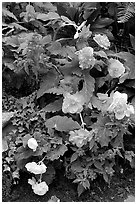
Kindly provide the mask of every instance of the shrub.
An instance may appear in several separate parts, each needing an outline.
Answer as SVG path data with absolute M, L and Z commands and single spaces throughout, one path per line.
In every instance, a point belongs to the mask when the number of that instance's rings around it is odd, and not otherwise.
M 118 156 L 129 161 L 133 167 L 134 151 L 126 151 L 123 144 L 123 136 L 129 133 L 129 125 L 134 126 L 134 55 L 129 52 L 125 51 L 116 52 L 114 48 L 115 38 L 108 28 L 114 21 L 108 11 L 108 16 L 104 18 L 102 10 L 104 4 L 107 9 L 116 8 L 117 4 L 83 3 L 63 3 L 66 15 L 60 10 L 60 4 L 47 2 L 41 3 L 23 3 L 3 3 L 3 11 L 4 29 L 11 29 L 4 34 L 3 41 L 3 73 L 6 67 L 16 74 L 26 72 L 26 77 L 23 81 L 18 81 L 17 86 L 18 94 L 25 81 L 27 87 L 27 83 L 32 79 L 36 85 L 30 83 L 30 89 L 33 90 L 30 95 L 17 98 L 18 107 L 12 119 L 12 124 L 17 128 L 3 139 L 8 148 L 4 150 L 3 159 L 6 164 L 4 171 L 11 171 L 14 179 L 19 177 L 19 170 L 32 172 L 32 178 L 28 182 L 32 187 L 35 194 L 43 195 L 51 188 L 47 186 L 52 182 L 54 177 L 56 168 L 55 161 L 62 163 L 65 168 L 65 173 L 68 178 L 73 179 L 73 182 L 78 184 L 78 196 L 86 189 L 89 189 L 92 182 L 100 174 L 108 184 L 114 173 L 114 168 L 116 164 L 115 159 Z M 42 186 L 42 190 L 38 189 Z

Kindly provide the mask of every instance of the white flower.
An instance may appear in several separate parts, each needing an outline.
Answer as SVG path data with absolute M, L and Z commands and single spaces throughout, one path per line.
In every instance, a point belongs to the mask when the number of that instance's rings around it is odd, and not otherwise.
M 73 94 L 67 93 L 65 94 L 67 95 L 65 95 L 62 107 L 62 111 L 65 113 L 73 113 L 71 114 L 75 113 L 79 113 L 83 110 L 83 106 L 85 101 L 83 96 L 81 94 L 77 93 L 72 95 Z
M 32 187 L 33 190 L 35 194 L 39 195 L 43 195 L 46 194 L 49 189 L 48 184 L 47 186 L 46 182 L 42 181 L 44 182 L 38 183 L 37 183 L 33 186 Z
M 45 173 L 47 168 L 43 162 L 41 162 L 38 164 L 35 162 L 30 162 L 25 165 L 25 166 L 27 170 L 28 171 L 35 174 L 41 174 Z
M 113 112 L 115 113 L 115 117 L 119 120 L 123 119 L 126 115 L 128 117 L 131 115 L 129 114 L 134 114 L 134 107 L 131 105 L 127 104 L 127 94 L 118 92 L 117 90 L 113 95 L 113 101 L 109 107 L 108 106 L 108 110 L 109 112 Z
M 69 141 L 73 143 L 71 144 L 73 144 L 80 148 L 81 147 L 86 144 L 87 144 L 87 143 L 91 138 L 90 139 L 91 135 L 90 132 L 84 129 L 80 129 L 78 130 L 70 131 L 69 134 L 70 134 Z
M 77 55 L 78 53 L 79 62 L 79 66 L 83 69 L 87 69 L 91 67 L 92 68 L 95 64 L 95 58 L 93 56 L 93 48 L 91 47 L 84 47 L 84 48 L 76 52 Z
M 109 61 L 108 71 L 110 76 L 114 78 L 117 78 L 123 75 L 125 71 L 125 68 L 122 63 L 118 60 L 111 58 Z
M 28 147 L 34 151 L 36 151 L 36 149 L 38 145 L 37 141 L 33 138 L 30 138 L 28 141 Z
M 39 183 L 35 181 L 37 180 L 33 177 L 31 178 L 33 179 L 28 179 L 28 183 L 31 185 L 32 185 L 33 192 L 38 195 L 42 195 L 46 194 L 49 189 L 48 185 L 47 185 L 45 181 L 44 183 L 44 181 Z
M 99 46 L 105 48 L 103 49 L 108 49 L 110 47 L 110 43 L 108 37 L 104 34 L 95 34 L 95 37 L 93 37 L 94 40 Z

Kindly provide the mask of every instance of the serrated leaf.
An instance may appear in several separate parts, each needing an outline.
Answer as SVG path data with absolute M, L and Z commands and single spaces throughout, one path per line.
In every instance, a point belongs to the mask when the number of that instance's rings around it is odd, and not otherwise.
M 66 146 L 62 144 L 63 145 L 61 145 L 53 150 L 49 152 L 46 154 L 46 158 L 52 161 L 59 159 L 59 157 L 64 155 L 64 153 L 68 150 L 67 146 Z
M 85 188 L 83 187 L 84 186 L 79 183 L 77 187 L 78 196 L 80 196 L 85 190 Z
M 80 129 L 81 127 L 78 123 L 70 118 L 69 118 L 65 116 L 64 117 L 60 116 L 54 116 L 47 120 L 45 124 L 47 128 L 51 129 L 54 128 L 59 131 L 65 131 L 65 132 L 77 129 Z
M 40 13 L 37 15 L 37 19 L 39 19 L 44 21 L 51 20 L 58 19 L 61 17 L 55 12 L 49 12 L 48 14 Z
M 41 84 L 40 83 L 40 88 L 37 92 L 37 98 L 39 98 L 46 93 L 47 90 L 55 86 L 57 82 L 57 77 L 55 73 L 51 71 L 49 71 L 43 78 Z
M 93 94 L 95 87 L 95 80 L 91 75 L 90 77 L 89 71 L 85 70 L 83 72 L 84 80 L 83 85 L 83 89 L 80 91 L 84 97 L 87 104 L 89 102 Z
M 50 89 L 49 88 L 46 92 L 45 90 L 45 93 L 52 93 L 57 95 L 61 95 L 64 94 L 65 90 L 61 87 L 55 87 Z
M 62 108 L 62 102 L 63 102 L 62 98 L 58 100 L 57 100 L 52 103 L 51 103 L 42 109 L 43 111 L 48 112 L 52 112 L 53 113 L 61 110 Z

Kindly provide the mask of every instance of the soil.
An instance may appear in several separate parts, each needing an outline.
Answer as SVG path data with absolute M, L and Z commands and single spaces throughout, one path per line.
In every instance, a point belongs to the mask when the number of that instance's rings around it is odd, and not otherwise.
M 111 181 L 110 186 L 107 185 L 102 178 L 99 178 L 92 183 L 91 188 L 91 189 L 86 191 L 79 197 L 78 198 L 77 191 L 77 185 L 73 183 L 64 176 L 62 170 L 58 170 L 56 173 L 56 177 L 52 183 L 49 187 L 51 191 L 48 191 L 46 195 L 42 196 L 35 195 L 32 190 L 30 185 L 26 183 L 29 177 L 30 179 L 29 175 L 25 173 L 21 174 L 20 180 L 18 184 L 13 187 L 8 197 L 5 193 L 5 196 L 3 196 L 3 201 L 12 202 L 47 202 L 52 196 L 56 196 L 60 201 L 61 202 L 122 202 L 126 200 L 130 195 L 134 200 L 135 192 L 135 174 L 134 169 L 129 168 L 129 166 L 125 167 L 124 171 L 122 173 L 118 172 L 115 174 Z

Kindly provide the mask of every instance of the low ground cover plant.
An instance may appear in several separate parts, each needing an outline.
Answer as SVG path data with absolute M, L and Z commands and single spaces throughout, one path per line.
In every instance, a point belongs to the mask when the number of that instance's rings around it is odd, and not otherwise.
M 135 99 L 134 89 L 135 67 L 134 63 L 135 59 L 134 52 L 134 38 L 133 34 L 126 34 L 124 29 L 117 26 L 120 25 L 127 25 L 131 18 L 134 18 L 134 4 L 130 3 L 92 3 L 88 2 L 80 3 L 65 3 L 35 2 L 27 3 L 13 2 L 11 3 L 3 3 L 3 96 L 3 111 L 14 112 L 11 120 L 12 130 L 3 136 L 3 172 L 10 172 L 15 183 L 19 179 L 20 171 L 25 171 L 29 173 L 31 178 L 28 181 L 28 185 L 31 185 L 33 192 L 41 196 L 47 193 L 50 189 L 50 184 L 56 176 L 57 161 L 64 169 L 64 174 L 76 184 L 79 197 L 86 189 L 89 189 L 93 180 L 100 176 L 109 184 L 116 168 L 116 158 L 120 157 L 123 160 L 127 160 L 132 167 L 134 167 L 134 151 L 129 149 L 125 149 L 123 138 L 125 135 L 132 134 L 130 129 L 134 127 Z M 120 37 L 120 30 L 128 39 L 126 43 L 128 47 L 116 45 Z M 129 10 L 130 7 L 130 11 L 127 15 L 124 9 Z M 117 33 L 114 32 L 117 27 Z

